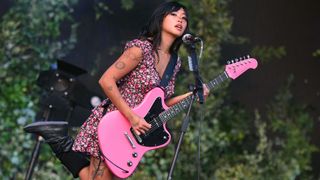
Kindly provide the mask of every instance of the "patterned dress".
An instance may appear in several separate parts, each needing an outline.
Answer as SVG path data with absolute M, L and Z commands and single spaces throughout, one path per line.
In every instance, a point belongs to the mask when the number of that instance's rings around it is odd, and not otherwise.
M 151 90 L 159 85 L 161 81 L 161 78 L 159 74 L 156 70 L 156 64 L 154 56 L 152 50 L 152 45 L 148 40 L 144 41 L 137 39 L 128 42 L 125 47 L 125 50 L 134 46 L 138 47 L 142 50 L 143 54 L 143 59 L 139 63 L 136 68 L 129 73 L 124 77 L 117 82 L 118 87 L 122 96 L 127 104 L 132 108 L 136 106 L 141 103 L 145 95 Z M 75 140 L 72 148 L 74 151 L 85 152 L 94 157 L 99 157 L 99 150 L 97 134 L 97 128 L 100 121 L 103 115 L 104 105 L 110 100 L 105 99 L 101 104 L 93 109 L 91 114 L 81 127 Z M 168 84 L 165 88 L 165 98 L 170 97 L 174 92 L 175 79 L 178 72 L 181 66 L 181 61 L 178 57 L 177 63 L 175 67 L 174 72 Z M 107 112 L 112 111 L 117 109 L 112 103 L 107 108 Z

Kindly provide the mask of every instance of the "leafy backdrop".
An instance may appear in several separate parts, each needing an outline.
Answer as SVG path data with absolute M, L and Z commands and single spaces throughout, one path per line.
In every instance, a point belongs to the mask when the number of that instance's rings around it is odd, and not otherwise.
M 279 89 L 279 93 L 267 107 L 268 112 L 262 112 L 258 109 L 248 112 L 243 109 L 241 104 L 233 103 L 228 96 L 228 82 L 214 91 L 207 101 L 205 107 L 194 106 L 190 125 L 185 137 L 174 173 L 174 179 L 195 179 L 197 175 L 196 161 L 198 124 L 200 117 L 204 118 L 201 122 L 201 175 L 201 179 L 298 179 L 312 179 L 310 160 L 310 154 L 316 150 L 309 142 L 313 119 L 307 112 L 305 106 L 295 104 L 289 87 L 294 81 L 294 76 L 289 76 L 287 84 L 283 88 Z M 34 141 L 31 136 L 23 132 L 22 127 L 33 120 L 37 111 L 37 104 L 40 92 L 35 82 L 40 71 L 45 70 L 57 59 L 65 56 L 77 44 L 77 37 L 76 30 L 78 26 L 72 16 L 77 0 L 15 0 L 7 12 L 1 17 L 0 28 L 0 142 L 2 146 L 0 152 L 0 176 L 4 179 L 23 179 L 33 147 Z M 207 82 L 223 71 L 223 66 L 219 63 L 222 43 L 248 43 L 244 37 L 235 37 L 230 34 L 233 20 L 228 9 L 229 0 L 207 0 L 191 1 L 181 0 L 189 8 L 191 16 L 191 30 L 207 41 L 201 64 L 202 75 Z M 128 179 L 165 179 L 173 156 L 174 148 L 179 131 L 183 114 L 168 124 L 173 131 L 174 141 L 168 148 L 148 153 L 134 176 Z M 71 176 L 54 157 L 48 145 L 43 147 L 34 175 L 34 179 L 71 179 Z M 259 66 L 263 66 L 271 57 L 281 59 L 286 55 L 284 47 L 275 47 L 257 46 L 252 49 L 252 54 L 259 59 Z M 179 84 L 177 88 L 178 93 L 184 92 L 188 82 L 193 82 L 193 78 L 185 66 L 178 80 Z M 95 1 L 96 18 L 98 19 L 110 10 L 104 1 Z M 128 0 L 122 0 L 122 6 L 129 11 L 134 8 L 134 1 Z M 67 37 L 61 37 L 62 24 L 69 24 L 66 28 L 69 32 Z M 186 59 L 186 53 L 183 49 L 180 55 Z

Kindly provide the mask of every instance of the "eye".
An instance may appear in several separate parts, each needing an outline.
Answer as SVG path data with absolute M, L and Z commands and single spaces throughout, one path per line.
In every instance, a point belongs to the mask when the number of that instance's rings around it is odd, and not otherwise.
M 174 16 L 178 16 L 177 15 L 175 12 L 171 12 L 170 15 Z

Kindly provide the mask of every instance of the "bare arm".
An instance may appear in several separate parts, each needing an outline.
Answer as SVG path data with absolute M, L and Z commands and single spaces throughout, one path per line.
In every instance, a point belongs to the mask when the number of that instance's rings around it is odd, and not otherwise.
M 171 98 L 166 101 L 166 105 L 169 107 L 174 105 L 184 99 L 192 94 L 192 92 L 187 92 L 187 93 Z M 208 96 L 210 92 L 206 85 L 204 84 L 203 83 L 204 98 L 206 99 Z
M 116 81 L 122 78 L 136 67 L 143 57 L 142 50 L 137 47 L 131 47 L 124 52 L 105 72 L 100 79 L 99 83 L 105 93 L 111 101 L 124 116 L 129 120 L 137 134 L 144 133 L 147 129 L 151 127 L 151 125 L 144 121 L 143 118 L 137 116 L 131 109 L 122 97 L 116 83 Z
M 166 105 L 169 107 L 174 105 L 187 97 L 193 93 L 191 92 L 190 92 L 183 94 L 169 99 L 166 101 Z

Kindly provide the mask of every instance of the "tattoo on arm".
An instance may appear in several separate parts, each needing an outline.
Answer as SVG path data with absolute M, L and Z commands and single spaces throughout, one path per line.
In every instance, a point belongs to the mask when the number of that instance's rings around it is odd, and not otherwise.
M 126 65 L 125 64 L 124 62 L 120 61 L 115 63 L 115 67 L 120 70 L 124 69 Z
M 113 85 L 112 87 L 111 85 L 107 87 L 108 92 L 109 91 L 112 91 L 113 89 Z
M 101 162 L 94 161 L 93 163 L 95 171 L 94 169 L 94 172 L 92 172 L 92 180 L 96 179 L 94 178 L 98 176 L 102 177 L 104 173 L 105 167 L 102 163 L 101 165 Z

